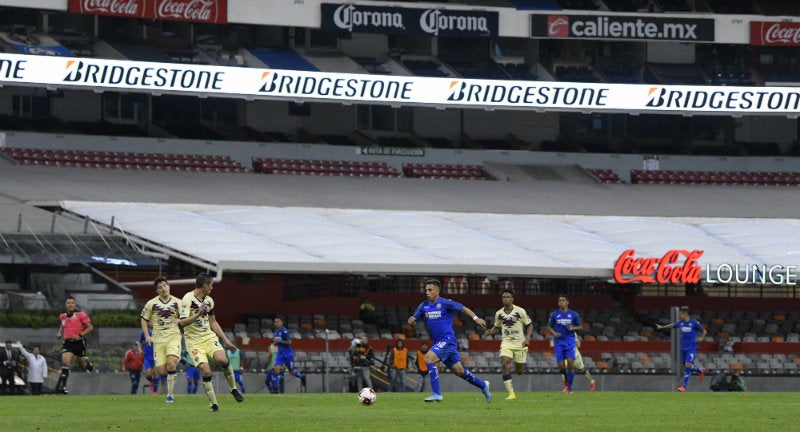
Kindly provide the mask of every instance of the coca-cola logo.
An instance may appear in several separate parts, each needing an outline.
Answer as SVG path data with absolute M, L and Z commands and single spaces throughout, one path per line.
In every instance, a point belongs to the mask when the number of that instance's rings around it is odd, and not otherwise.
M 143 17 L 145 13 L 145 4 L 144 0 L 82 0 L 80 3 L 80 13 L 103 14 L 118 15 L 134 17 Z
M 800 28 L 795 24 L 793 28 L 783 26 L 782 23 L 774 23 L 766 29 L 764 36 L 764 40 L 770 44 L 790 44 L 795 45 L 800 44 Z
M 617 283 L 625 284 L 635 282 L 639 282 L 647 284 L 696 283 L 701 279 L 701 268 L 697 263 L 704 251 L 671 250 L 659 258 L 635 257 L 635 249 L 629 249 L 622 253 L 616 262 L 614 269 L 614 278 Z
M 162 0 L 158 5 L 156 11 L 156 18 L 193 21 L 215 22 L 217 19 L 217 5 L 215 0 Z
M 569 37 L 569 17 L 566 15 L 549 15 L 547 22 L 547 37 L 564 38 Z
M 227 0 L 69 0 L 69 12 L 80 13 L 106 15 L 137 18 L 174 20 L 198 22 L 221 23 L 227 22 Z

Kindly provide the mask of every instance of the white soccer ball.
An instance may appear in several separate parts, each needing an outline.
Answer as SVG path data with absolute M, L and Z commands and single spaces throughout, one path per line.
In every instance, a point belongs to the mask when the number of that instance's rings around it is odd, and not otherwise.
M 369 406 L 375 403 L 376 399 L 376 393 L 374 389 L 367 387 L 361 389 L 358 395 L 358 399 L 361 404 Z

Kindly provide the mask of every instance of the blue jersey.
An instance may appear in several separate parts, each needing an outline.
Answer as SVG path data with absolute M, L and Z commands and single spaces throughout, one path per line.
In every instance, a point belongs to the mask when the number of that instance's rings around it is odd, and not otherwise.
M 569 329 L 570 325 L 575 327 L 583 325 L 577 312 L 569 309 L 563 313 L 560 309 L 553 312 L 549 318 L 548 325 L 550 327 L 556 332 L 560 333 L 562 335 L 554 340 L 558 342 L 570 344 L 574 344 L 576 339 L 574 331 Z
M 698 346 L 697 341 L 698 335 L 704 331 L 703 327 L 696 319 L 690 319 L 687 321 L 680 320 L 672 325 L 679 330 L 681 334 L 680 346 L 681 350 L 690 351 L 697 350 Z
M 286 327 L 282 327 L 274 332 L 274 337 L 279 338 L 281 342 L 287 342 L 291 341 L 291 337 L 290 333 Z M 281 343 L 277 344 L 279 354 L 284 354 L 293 352 L 292 346 L 287 344 Z
M 144 333 L 142 332 L 140 335 L 139 341 L 142 346 L 145 359 L 154 359 L 153 344 L 147 345 Z M 152 331 L 148 329 L 148 335 L 152 337 Z
M 424 320 L 430 336 L 434 344 L 444 341 L 456 343 L 455 334 L 453 328 L 453 318 L 455 313 L 461 313 L 465 307 L 458 302 L 440 297 L 436 302 L 426 301 L 420 304 L 413 316 L 417 321 Z

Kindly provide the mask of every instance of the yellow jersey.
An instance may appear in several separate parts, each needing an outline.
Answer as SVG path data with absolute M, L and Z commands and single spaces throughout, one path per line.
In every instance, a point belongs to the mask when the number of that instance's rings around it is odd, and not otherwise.
M 201 342 L 212 339 L 219 338 L 210 327 L 209 317 L 214 315 L 214 301 L 210 295 L 201 300 L 196 298 L 192 290 L 183 297 L 180 314 L 181 319 L 187 318 L 195 314 L 199 309 L 202 304 L 206 304 L 206 315 L 198 318 L 191 324 L 184 328 L 184 336 L 187 342 Z
M 148 301 L 145 305 L 141 312 L 140 317 L 151 323 L 153 329 L 152 336 L 154 342 L 159 343 L 176 336 L 180 336 L 180 329 L 176 321 L 180 316 L 181 302 L 177 297 L 171 295 L 165 302 L 158 296 Z
M 503 307 L 495 313 L 494 327 L 501 329 L 502 337 L 501 348 L 508 348 L 514 350 L 518 350 L 525 349 L 524 343 L 525 341 L 525 327 L 531 324 L 531 320 L 524 308 L 514 305 L 510 313 L 506 313 Z

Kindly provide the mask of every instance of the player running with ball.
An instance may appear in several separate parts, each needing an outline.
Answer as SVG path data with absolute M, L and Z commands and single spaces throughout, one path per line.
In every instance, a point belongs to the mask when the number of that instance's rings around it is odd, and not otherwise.
M 699 342 L 705 338 L 707 331 L 697 320 L 690 317 L 688 308 L 682 308 L 679 313 L 679 319 L 676 323 L 665 325 L 656 325 L 657 330 L 679 328 L 681 335 L 680 340 L 681 358 L 684 362 L 685 372 L 682 385 L 676 389 L 680 392 L 685 392 L 690 378 L 693 372 L 697 372 L 700 381 L 704 380 L 705 368 L 701 368 L 694 365 Z
M 436 364 L 441 361 L 458 376 L 481 390 L 487 402 L 491 402 L 491 395 L 488 381 L 482 381 L 471 372 L 463 367 L 457 348 L 457 342 L 453 328 L 453 320 L 454 314 L 463 312 L 485 329 L 486 322 L 472 311 L 458 302 L 440 297 L 441 283 L 437 280 L 427 280 L 425 286 L 427 300 L 419 305 L 413 316 L 408 319 L 408 323 L 413 326 L 420 320 L 424 320 L 434 344 L 425 355 L 424 359 L 429 373 L 432 390 L 432 394 L 424 400 L 425 402 L 442 401 L 438 372 Z

